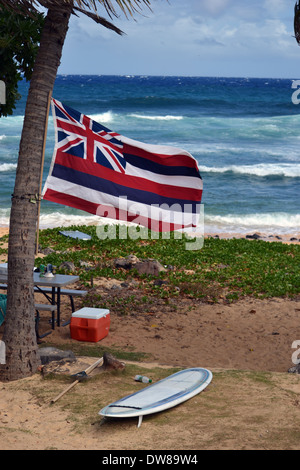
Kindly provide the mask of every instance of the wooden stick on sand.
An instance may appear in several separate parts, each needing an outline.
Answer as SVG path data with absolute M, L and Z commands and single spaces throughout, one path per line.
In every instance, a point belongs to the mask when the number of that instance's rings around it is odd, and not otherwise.
M 76 385 L 80 382 L 80 380 L 76 380 L 70 384 L 66 389 L 53 399 L 51 400 L 51 404 L 55 403 L 57 401 L 70 390 Z M 103 363 L 103 357 L 99 359 L 85 370 L 85 374 L 88 374 L 93 370 L 99 365 Z

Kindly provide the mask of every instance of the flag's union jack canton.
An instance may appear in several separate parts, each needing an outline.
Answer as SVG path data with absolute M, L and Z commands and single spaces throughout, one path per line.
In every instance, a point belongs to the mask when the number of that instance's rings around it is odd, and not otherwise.
M 146 144 L 130 139 L 110 130 L 77 111 L 52 98 L 51 104 L 55 129 L 55 146 L 50 170 L 43 192 L 43 198 L 55 202 L 105 217 L 132 222 L 149 228 L 155 231 L 170 231 L 187 227 L 196 227 L 199 217 L 202 192 L 202 181 L 196 160 L 186 151 L 172 147 Z
M 110 131 L 98 123 L 86 116 L 64 105 L 53 99 L 55 109 L 57 132 L 57 151 L 61 152 L 94 162 L 117 171 L 125 173 L 126 162 L 121 152 L 123 146 L 114 137 L 119 135 Z

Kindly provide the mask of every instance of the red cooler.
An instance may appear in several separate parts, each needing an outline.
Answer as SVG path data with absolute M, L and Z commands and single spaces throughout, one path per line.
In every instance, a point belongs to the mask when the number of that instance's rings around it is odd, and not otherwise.
M 110 312 L 108 309 L 92 308 L 85 307 L 73 313 L 71 319 L 70 326 L 70 330 L 71 338 L 76 340 L 90 342 L 97 342 L 99 341 L 108 335 L 110 324 Z

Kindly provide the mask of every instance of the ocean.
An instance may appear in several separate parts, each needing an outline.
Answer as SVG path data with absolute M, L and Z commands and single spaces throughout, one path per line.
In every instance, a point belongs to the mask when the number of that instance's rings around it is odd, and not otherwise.
M 133 139 L 148 143 L 175 146 L 187 150 L 197 159 L 203 181 L 204 233 L 217 234 L 247 234 L 257 232 L 268 235 L 300 234 L 300 106 L 292 103 L 292 79 L 273 79 L 200 77 L 114 76 L 60 75 L 56 80 L 53 97 L 92 118 L 110 129 Z M 22 81 L 19 91 L 23 98 L 17 103 L 13 116 L 0 119 L 0 226 L 8 226 L 11 202 L 28 85 Z M 41 204 L 40 228 L 96 223 L 97 217 L 71 208 L 44 200 Z M 54 129 L 51 113 L 49 119 L 43 176 L 43 182 L 47 177 L 54 147 Z

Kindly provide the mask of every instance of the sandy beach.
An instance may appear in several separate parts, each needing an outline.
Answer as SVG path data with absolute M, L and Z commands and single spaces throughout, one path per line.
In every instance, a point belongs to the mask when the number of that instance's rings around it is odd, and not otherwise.
M 300 243 L 300 233 L 296 234 L 280 234 L 280 236 L 275 233 L 271 235 L 258 232 L 249 232 L 248 236 L 258 235 L 261 240 L 268 241 L 276 241 L 286 243 Z M 235 233 L 223 232 L 217 233 L 219 234 L 213 233 L 205 233 L 205 237 L 218 237 L 223 239 L 234 238 L 245 238 L 248 234 Z M 9 227 L 0 227 L 0 238 L 5 235 L 9 234 Z
M 291 365 L 292 343 L 300 337 L 300 300 L 278 299 L 259 300 L 252 298 L 247 298 L 235 303 L 227 304 L 218 303 L 212 304 L 186 299 L 179 300 L 178 310 L 170 312 L 167 307 L 161 308 L 158 304 L 152 313 L 150 304 L 148 314 L 134 314 L 127 316 L 114 316 L 112 311 L 110 335 L 102 341 L 102 345 L 109 347 L 131 348 L 150 355 L 154 361 L 163 364 L 186 367 L 201 362 L 210 367 L 262 370 L 285 372 Z M 102 278 L 94 280 L 99 294 L 104 298 L 112 286 L 118 286 L 122 281 Z M 60 328 L 51 334 L 51 341 L 58 343 L 71 343 L 69 328 Z M 63 320 L 70 320 L 69 301 L 64 299 L 62 307 Z M 275 238 L 278 243 L 299 243 L 299 240 L 291 242 L 288 235 L 279 240 Z M 8 233 L 8 228 L 2 227 L 0 231 L 0 237 Z M 219 238 L 228 238 L 227 234 L 219 234 Z M 7 261 L 6 255 L 2 255 L 1 262 Z M 234 234 L 238 237 L 243 235 Z
M 300 411 L 299 403 L 300 375 L 287 372 L 292 365 L 292 354 L 298 352 L 293 346 L 295 340 L 300 340 L 300 302 L 278 299 L 261 301 L 248 299 L 231 305 L 215 305 L 199 304 L 191 309 L 191 305 L 181 305 L 176 312 L 161 311 L 142 315 L 116 316 L 111 311 L 111 325 L 109 335 L 98 343 L 100 349 L 145 352 L 144 361 L 137 363 L 132 377 L 122 378 L 122 372 L 115 374 L 95 372 L 95 379 L 79 385 L 52 406 L 50 400 L 67 387 L 70 382 L 46 381 L 39 373 L 27 379 L 0 385 L 0 450 L 36 450 L 40 449 L 81 450 L 155 450 L 254 449 L 300 449 L 296 431 L 299 427 Z M 136 372 L 152 376 L 167 367 L 187 368 L 195 366 L 209 368 L 214 376 L 211 385 L 199 396 L 167 412 L 145 418 L 139 430 L 135 419 L 104 422 L 97 413 L 102 406 L 137 390 L 133 377 Z M 46 342 L 72 350 L 78 342 L 70 338 L 69 326 L 57 328 L 39 347 L 45 346 Z M 68 363 L 64 366 L 54 365 L 59 372 L 68 375 L 85 369 L 98 357 L 79 357 L 74 366 Z M 68 318 L 69 307 L 64 301 L 63 310 L 63 320 Z M 131 361 L 124 361 L 126 371 Z M 82 411 L 74 413 L 77 408 Z
M 282 390 L 300 391 L 300 380 L 298 374 L 288 374 L 288 370 L 293 366 L 292 353 L 298 354 L 294 342 L 300 340 L 300 298 L 290 300 L 281 298 L 262 300 L 248 298 L 229 304 L 219 302 L 211 304 L 193 300 L 179 298 L 176 310 L 166 307 L 150 306 L 147 313 L 132 312 L 125 316 L 115 315 L 111 310 L 111 323 L 109 335 L 99 342 L 99 347 L 110 350 L 136 351 L 144 354 L 143 367 L 173 367 L 184 368 L 197 366 L 211 369 L 215 373 L 224 373 L 227 389 L 222 390 L 217 382 L 210 387 L 217 387 L 220 399 L 228 403 L 229 408 L 234 406 L 238 410 L 238 402 L 230 400 L 240 400 L 244 393 L 239 382 L 230 381 L 226 371 L 249 371 L 273 374 Z M 230 441 L 205 440 L 202 427 L 196 424 L 199 434 L 193 446 L 188 429 L 183 430 L 180 420 L 180 411 L 175 411 L 179 423 L 168 424 L 157 431 L 155 421 L 150 421 L 137 433 L 132 421 L 106 428 L 105 435 L 99 425 L 86 429 L 83 436 L 70 431 L 71 427 L 67 412 L 58 406 L 54 408 L 44 401 L 39 404 L 30 391 L 30 387 L 45 387 L 43 380 L 39 374 L 19 382 L 0 385 L 0 449 L 43 449 L 51 447 L 62 449 L 157 449 L 220 448 L 261 448 L 261 436 L 266 430 L 277 429 L 279 415 L 283 420 L 287 413 L 288 404 L 283 399 L 282 403 L 271 408 L 264 428 L 258 427 L 253 443 L 232 430 Z M 70 338 L 70 330 L 68 326 L 57 328 L 41 342 L 40 348 L 49 343 L 72 350 L 78 342 Z M 255 389 L 252 398 L 244 397 L 247 402 L 255 399 L 255 412 L 260 416 L 270 404 L 267 391 Z M 102 278 L 97 280 L 98 293 L 104 298 L 113 281 Z M 246 436 L 244 424 L 253 416 L 253 409 L 243 407 L 241 428 Z M 70 319 L 69 300 L 62 300 L 62 321 Z M 211 426 L 223 433 L 223 421 L 209 422 Z M 156 438 L 150 442 L 146 436 L 148 432 L 161 434 L 160 440 Z M 228 426 L 236 426 L 239 420 L 235 411 Z M 48 320 L 45 316 L 41 327 L 49 329 Z M 8 233 L 8 228 L 0 228 L 0 237 Z M 278 242 L 292 243 L 288 236 Z M 234 389 L 239 391 L 239 398 L 234 397 Z M 76 368 L 81 371 L 84 367 L 79 363 Z M 300 407 L 295 414 L 300 417 Z M 3 331 L 3 325 L 0 329 L 0 339 Z M 291 448 L 300 448 L 294 443 Z M 70 374 L 70 365 L 66 370 Z M 104 382 L 110 384 L 109 378 Z M 91 363 L 92 358 L 86 359 Z
M 300 339 L 300 306 L 299 299 L 294 300 L 279 298 L 260 300 L 249 297 L 234 303 L 208 303 L 186 298 L 178 299 L 178 307 L 176 311 L 158 302 L 154 307 L 149 304 L 149 311 L 142 314 L 135 312 L 128 316 L 115 315 L 111 311 L 111 322 L 110 335 L 100 343 L 104 346 L 137 350 L 150 356 L 152 360 L 160 364 L 184 367 L 203 364 L 212 367 L 284 372 L 291 366 L 292 344 L 295 340 Z M 100 278 L 94 280 L 98 293 L 103 299 L 112 292 L 112 288 L 120 286 L 121 280 Z M 57 328 L 48 339 L 57 344 L 68 344 L 72 347 L 69 328 Z M 64 299 L 62 305 L 62 321 L 70 320 L 69 301 Z M 275 238 L 278 243 L 288 243 L 299 244 L 299 240 L 291 241 L 288 235 L 279 240 Z M 0 228 L 0 237 L 8 233 L 8 228 Z M 1 262 L 7 261 L 6 255 L 2 255 Z M 224 234 L 219 234 L 219 238 L 229 238 Z M 237 238 L 243 235 L 236 234 Z M 39 301 L 43 302 L 43 296 Z
M 9 232 L 9 228 L 7 227 L 0 227 L 0 238 L 3 236 L 8 234 Z

